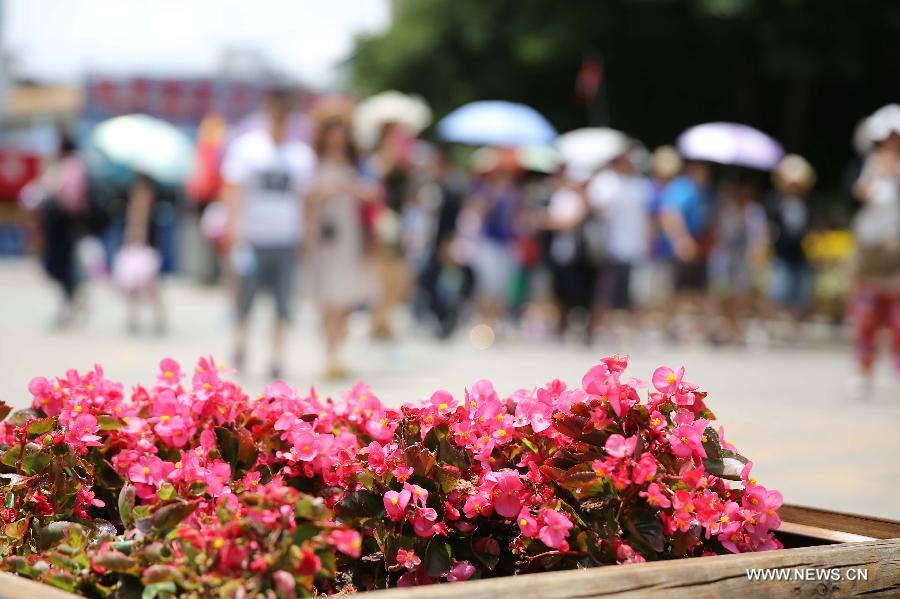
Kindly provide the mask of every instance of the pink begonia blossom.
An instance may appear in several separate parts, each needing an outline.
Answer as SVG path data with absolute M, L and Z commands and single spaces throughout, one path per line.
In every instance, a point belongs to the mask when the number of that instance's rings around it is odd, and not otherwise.
M 482 490 L 468 497 L 464 503 L 463 512 L 467 518 L 472 519 L 482 516 L 489 516 L 493 510 L 490 496 L 483 492 Z
M 414 551 L 401 548 L 397 551 L 396 562 L 408 570 L 415 570 L 421 563 L 421 559 L 416 555 Z
M 395 491 L 389 491 L 385 493 L 383 501 L 389 518 L 395 521 L 401 521 L 404 517 L 406 508 L 410 501 L 411 497 L 411 492 L 405 489 L 399 492 Z
M 82 413 L 76 416 L 69 425 L 67 437 L 67 441 L 77 447 L 98 447 L 102 445 L 100 442 L 101 437 L 96 434 L 99 430 L 99 425 L 97 419 L 94 415 Z
M 495 483 L 492 490 L 494 510 L 500 515 L 507 518 L 511 518 L 517 515 L 522 507 L 523 493 L 524 486 L 518 473 L 510 470 L 502 470 L 504 471 L 493 472 L 487 475 L 488 479 Z
M 468 580 L 473 576 L 476 570 L 475 566 L 466 560 L 458 561 L 454 559 L 451 559 L 451 567 L 446 577 L 448 582 L 456 582 Z
M 360 557 L 362 548 L 362 538 L 359 532 L 352 530 L 333 530 L 328 537 L 330 542 L 341 552 L 356 558 Z
M 548 509 L 542 509 L 540 513 L 541 526 L 538 535 L 540 540 L 549 547 L 564 551 L 568 549 L 568 544 L 566 538 L 573 525 L 572 521 L 565 515 L 557 511 Z
M 633 455 L 636 447 L 637 437 L 633 436 L 626 438 L 618 434 L 614 434 L 609 436 L 604 446 L 609 455 L 618 458 L 623 458 Z
M 647 490 L 639 492 L 639 496 L 646 498 L 649 505 L 657 507 L 667 508 L 671 506 L 670 501 L 662 491 L 662 489 L 658 483 L 651 483 L 647 488 Z
M 539 530 L 537 521 L 527 510 L 522 510 L 517 516 L 517 523 L 523 535 L 527 537 L 533 537 L 537 536 Z
M 653 374 L 652 381 L 655 388 L 661 392 L 667 394 L 672 394 L 677 391 L 682 382 L 685 370 L 683 366 L 675 370 L 664 366 L 656 369 Z

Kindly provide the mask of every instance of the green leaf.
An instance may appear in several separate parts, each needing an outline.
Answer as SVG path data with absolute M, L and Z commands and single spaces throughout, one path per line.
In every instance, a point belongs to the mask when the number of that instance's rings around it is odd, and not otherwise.
M 451 493 L 457 486 L 462 477 L 460 470 L 454 467 L 439 464 L 434 467 L 434 476 L 440 487 L 440 490 L 445 493 Z
M 44 550 L 64 542 L 72 547 L 83 547 L 89 532 L 87 528 L 80 524 L 68 521 L 56 521 L 48 524 L 40 529 L 38 537 L 38 546 L 40 550 Z
M 157 491 L 157 495 L 162 501 L 167 501 L 173 498 L 176 494 L 174 486 L 168 482 L 164 482 Z
M 18 540 L 24 537 L 29 525 L 29 518 L 28 517 L 6 524 L 3 530 L 5 536 Z
M 70 592 L 74 592 L 77 584 L 77 579 L 73 575 L 63 571 L 55 571 L 41 579 L 41 582 L 60 589 Z
M 147 585 L 143 590 L 141 597 L 141 599 L 154 599 L 161 598 L 165 599 L 174 595 L 177 590 L 176 583 L 169 581 Z
M 498 540 L 487 537 L 482 537 L 472 540 L 472 552 L 476 557 L 488 570 L 493 571 L 500 561 L 501 550 Z
M 640 546 L 644 546 L 658 553 L 663 551 L 664 547 L 664 541 L 663 526 L 658 514 L 656 511 L 648 508 L 639 507 L 625 514 L 625 529 L 631 534 L 636 545 Z
M 113 550 L 109 550 L 94 557 L 92 561 L 94 565 L 99 566 L 108 570 L 116 572 L 125 572 L 134 569 L 137 565 L 137 561 L 123 553 Z
M 223 427 L 216 427 L 214 431 L 216 438 L 216 445 L 223 460 L 231 465 L 234 476 L 240 471 L 249 470 L 255 465 L 258 457 L 258 449 L 250 433 L 244 429 L 233 430 Z
M 118 508 L 121 519 L 126 528 L 130 527 L 134 520 L 133 514 L 136 498 L 136 491 L 134 485 L 126 481 L 119 494 L 118 499 Z
M 424 562 L 426 572 L 430 577 L 439 578 L 446 574 L 450 570 L 452 551 L 450 545 L 445 542 L 433 539 L 426 551 Z
M 405 452 L 406 463 L 413 468 L 415 474 L 419 476 L 427 477 L 435 461 L 435 454 L 419 443 L 415 443 L 407 448 Z
M 0 421 L 4 420 L 8 416 L 12 410 L 12 406 L 11 406 L 0 400 Z
M 151 523 L 154 529 L 160 533 L 164 534 L 174 528 L 182 521 L 195 511 L 197 504 L 177 502 L 163 506 L 155 511 L 151 517 Z
M 383 517 L 386 512 L 383 501 L 382 496 L 366 490 L 360 490 L 349 494 L 337 504 L 335 506 L 334 510 L 337 517 L 342 520 L 365 518 L 370 518 L 377 519 Z
M 605 496 L 615 496 L 615 491 L 611 479 L 603 474 L 599 474 L 593 471 L 590 464 L 584 464 L 573 468 L 566 472 L 564 476 L 556 482 L 567 490 L 579 501 L 592 497 Z
M 123 482 L 122 478 L 109 461 L 105 459 L 100 451 L 96 448 L 92 448 L 88 455 L 88 459 L 94 466 L 94 476 L 95 480 L 100 487 L 107 490 L 114 491 L 118 489 L 122 486 Z
M 120 420 L 109 415 L 100 415 L 98 418 L 99 429 L 105 431 L 114 430 L 119 430 L 125 427 L 125 423 Z
M 28 409 L 19 410 L 13 413 L 9 418 L 8 423 L 16 427 L 21 427 L 26 425 L 29 421 L 42 418 L 46 415 L 32 408 L 26 408 Z
M 49 418 L 41 418 L 30 422 L 27 426 L 27 434 L 35 436 L 44 434 L 50 431 L 56 424 L 57 420 L 54 416 Z

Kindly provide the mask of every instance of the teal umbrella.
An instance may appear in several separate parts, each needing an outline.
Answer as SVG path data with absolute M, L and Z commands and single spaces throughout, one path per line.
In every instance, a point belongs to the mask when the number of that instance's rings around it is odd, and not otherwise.
M 99 123 L 91 132 L 88 144 L 90 149 L 96 150 L 112 163 L 146 175 L 161 183 L 175 185 L 182 184 L 190 177 L 193 167 L 194 145 L 190 138 L 179 129 L 168 122 L 145 115 L 136 114 L 117 117 Z

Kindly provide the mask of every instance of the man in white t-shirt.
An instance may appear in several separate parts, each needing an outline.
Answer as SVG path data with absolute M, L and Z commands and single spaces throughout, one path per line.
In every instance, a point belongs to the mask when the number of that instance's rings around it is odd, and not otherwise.
M 273 335 L 272 376 L 277 379 L 281 374 L 281 356 L 291 312 L 293 277 L 304 229 L 303 206 L 305 192 L 315 173 L 316 159 L 313 150 L 306 143 L 286 137 L 287 124 L 292 108 L 292 97 L 288 92 L 271 92 L 264 104 L 269 128 L 246 132 L 231 142 L 224 158 L 222 168 L 231 229 L 231 265 L 238 277 L 237 306 L 238 317 L 234 361 L 238 369 L 244 365 L 248 316 L 258 288 L 269 290 L 276 297 L 277 321 Z
M 611 288 L 610 304 L 613 309 L 628 310 L 632 309 L 631 278 L 633 268 L 647 257 L 649 247 L 650 225 L 649 206 L 652 196 L 651 182 L 636 171 L 628 153 L 624 153 L 613 160 L 609 167 L 597 174 L 589 183 L 587 191 L 589 202 L 601 220 L 607 224 L 606 229 L 607 240 L 606 249 L 611 262 L 610 270 Z

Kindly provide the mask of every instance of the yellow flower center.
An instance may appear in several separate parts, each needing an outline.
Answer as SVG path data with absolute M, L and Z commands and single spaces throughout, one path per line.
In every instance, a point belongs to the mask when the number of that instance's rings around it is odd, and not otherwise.
M 167 379 L 169 379 L 173 378 L 174 374 L 171 370 L 166 370 L 164 373 L 164 377 Z
M 182 467 L 182 463 L 183 462 L 180 461 L 176 462 L 175 467 L 177 469 L 181 469 Z
M 73 411 L 77 413 L 81 413 L 83 411 L 83 407 L 80 405 L 75 405 L 73 409 Z
M 216 549 L 221 549 L 224 545 L 224 539 L 220 537 L 217 537 L 213 542 L 213 547 Z
M 169 421 L 171 417 L 168 415 L 162 415 L 160 418 L 160 420 L 164 423 L 170 422 Z
M 212 385 L 209 383 L 204 383 L 203 387 L 207 390 L 211 389 Z
M 527 525 L 528 523 L 526 519 L 522 518 L 521 520 L 520 518 L 520 525 L 523 527 Z
M 661 420 L 658 418 L 653 418 L 652 420 L 651 418 L 651 423 L 655 428 L 655 426 L 659 426 L 661 424 Z
M 122 417 L 122 421 L 127 424 L 130 420 L 131 419 L 127 416 L 123 416 L 125 417 Z
M 392 505 L 396 505 L 399 503 L 399 499 L 396 497 L 394 497 L 390 499 Z
M 676 381 L 676 377 L 674 373 L 669 373 L 671 374 L 667 375 L 666 380 L 669 384 L 674 384 Z
M 443 402 L 439 404 L 438 408 L 442 411 L 447 409 L 448 408 L 448 404 L 445 402 Z
M 149 467 L 145 466 L 143 469 L 143 474 L 146 475 L 150 474 L 151 470 Z
M 728 523 L 730 520 L 730 519 L 727 515 L 723 515 L 720 519 L 720 522 L 724 523 Z
M 507 433 L 505 429 L 498 429 L 496 433 L 498 437 L 505 437 Z
M 687 444 L 688 442 L 688 438 L 687 440 L 686 436 L 682 435 L 680 438 L 680 439 L 683 444 Z

